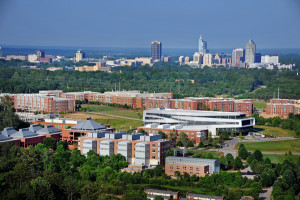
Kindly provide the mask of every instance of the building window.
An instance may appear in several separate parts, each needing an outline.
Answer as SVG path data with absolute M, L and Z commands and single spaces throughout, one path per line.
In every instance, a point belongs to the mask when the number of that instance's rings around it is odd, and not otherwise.
M 179 165 L 178 167 L 177 165 L 177 169 L 180 169 Z

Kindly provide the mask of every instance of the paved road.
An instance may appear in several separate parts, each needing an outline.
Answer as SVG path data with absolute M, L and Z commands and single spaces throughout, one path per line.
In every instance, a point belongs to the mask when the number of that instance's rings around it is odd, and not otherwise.
M 259 193 L 259 200 L 270 200 L 270 198 L 272 191 L 272 185 L 271 187 L 264 189 Z
M 96 112 L 88 112 L 88 113 L 101 115 L 106 116 L 114 117 L 117 118 L 121 118 L 131 120 L 140 121 L 144 121 L 139 119 L 133 118 L 120 116 L 107 114 Z

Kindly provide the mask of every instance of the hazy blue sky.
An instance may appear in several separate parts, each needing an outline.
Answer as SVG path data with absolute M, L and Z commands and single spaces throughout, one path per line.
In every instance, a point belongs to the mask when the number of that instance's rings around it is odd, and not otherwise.
M 164 47 L 173 47 L 196 48 L 200 33 L 208 43 L 208 48 L 227 48 L 244 47 L 249 38 L 254 40 L 258 48 L 300 48 L 300 0 L 294 0 L 0 0 L 0 44 L 13 45 L 55 46 L 112 47 L 148 47 L 151 41 L 156 40 L 162 41 Z

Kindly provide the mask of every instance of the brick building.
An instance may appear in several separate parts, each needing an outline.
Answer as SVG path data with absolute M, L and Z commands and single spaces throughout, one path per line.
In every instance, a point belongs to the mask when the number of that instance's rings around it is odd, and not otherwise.
M 224 98 L 215 98 L 205 97 L 201 98 L 187 97 L 188 98 L 180 99 L 166 99 L 150 98 L 146 99 L 146 109 L 161 108 L 177 109 L 190 110 L 213 110 L 225 112 L 241 112 L 246 113 L 250 115 L 253 114 L 254 110 L 254 104 L 253 100 L 249 99 L 235 100 L 236 99 Z
M 169 132 L 175 132 L 176 134 L 176 138 L 182 132 L 186 134 L 188 138 L 188 140 L 192 141 L 196 144 L 198 144 L 202 141 L 207 140 L 208 136 L 208 129 L 203 129 L 203 130 L 190 126 L 175 125 L 165 124 L 161 125 L 155 124 L 148 124 L 144 126 L 142 126 L 137 128 L 137 132 L 138 132 L 142 129 L 146 131 L 149 135 L 153 134 L 157 134 L 160 132 L 166 133 L 165 134 L 168 139 Z
M 169 176 L 173 177 L 174 176 L 176 171 L 178 171 L 182 176 L 186 171 L 190 176 L 195 175 L 201 177 L 207 175 L 207 174 L 218 173 L 220 169 L 220 161 L 215 159 L 206 159 L 198 158 L 182 157 L 168 156 L 167 158 L 166 156 L 165 167 L 165 173 Z
M 39 135 L 43 135 L 47 138 L 50 137 L 48 138 L 52 138 L 57 142 L 61 141 L 60 140 L 62 131 L 61 130 L 56 128 L 52 125 L 46 125 L 45 127 L 41 129 L 36 132 Z
M 31 145 L 34 146 L 35 146 L 39 143 L 43 143 L 44 138 L 46 138 L 46 136 L 42 135 L 40 135 L 29 130 L 29 128 L 22 128 L 24 129 L 20 129 L 14 133 L 10 135 L 11 138 L 20 140 L 20 147 L 22 147 L 26 148 Z
M 267 104 L 266 109 L 266 114 L 275 116 L 279 116 L 284 117 L 282 116 L 287 116 L 291 113 L 292 114 L 300 114 L 300 100 L 286 99 L 270 99 L 270 102 Z
M 71 142 L 71 145 L 69 145 L 69 149 L 78 148 L 78 138 L 84 136 L 86 136 L 89 132 L 98 131 L 104 131 L 111 132 L 115 130 L 109 127 L 111 126 L 109 126 L 98 123 L 94 121 L 89 117 L 87 120 L 80 123 L 75 126 L 74 126 L 69 129 L 62 130 L 62 140 L 65 141 Z
M 20 110 L 31 111 L 31 112 L 36 111 L 46 113 L 53 113 L 66 112 L 75 111 L 75 101 L 73 100 L 63 98 L 59 98 L 48 95 L 38 94 L 18 94 L 14 95 L 14 107 L 16 110 Z

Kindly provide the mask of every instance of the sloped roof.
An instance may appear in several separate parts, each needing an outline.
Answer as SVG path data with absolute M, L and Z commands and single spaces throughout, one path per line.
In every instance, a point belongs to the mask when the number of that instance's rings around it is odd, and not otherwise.
M 23 128 L 25 129 L 19 129 L 19 131 L 11 135 L 12 138 L 24 138 L 37 136 L 39 135 L 31 131 L 27 128 Z
M 80 123 L 75 126 L 71 127 L 72 130 L 93 130 L 106 129 L 106 126 L 103 125 L 94 121 L 89 117 L 88 119 L 87 117 L 87 120 Z
M 4 135 L 0 134 L 0 141 L 3 141 L 13 139 L 10 137 L 8 137 Z
M 4 130 L 0 133 L 3 135 L 7 137 L 10 137 L 11 134 L 12 136 L 12 134 L 17 132 L 14 128 L 10 127 L 6 127 L 8 128 L 4 128 Z
M 41 127 L 37 124 L 32 124 L 31 126 L 30 124 L 29 131 L 30 131 L 35 133 L 39 130 L 43 128 Z
M 51 134 L 63 132 L 61 130 L 56 128 L 52 125 L 48 125 L 41 129 L 36 132 L 38 134 Z

